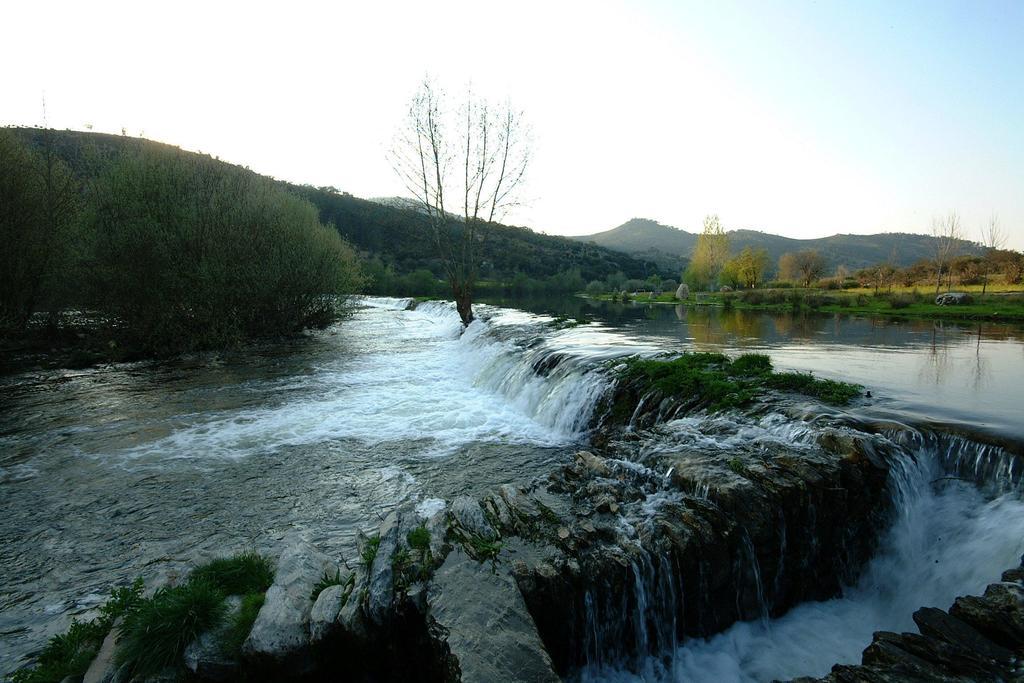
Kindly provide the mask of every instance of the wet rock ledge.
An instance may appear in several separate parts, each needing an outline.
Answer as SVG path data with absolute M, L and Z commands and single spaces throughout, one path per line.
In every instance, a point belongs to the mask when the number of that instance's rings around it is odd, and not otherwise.
M 864 652 L 861 665 L 836 665 L 830 674 L 820 679 L 798 678 L 792 683 L 892 683 L 908 681 L 1024 681 L 1024 565 L 1003 573 L 1001 582 L 990 584 L 982 596 L 959 597 L 949 609 L 923 608 L 912 615 L 920 633 L 877 632 Z
M 623 663 L 666 649 L 686 638 L 713 634 L 740 620 L 781 614 L 798 602 L 834 596 L 870 556 L 889 507 L 885 442 L 870 435 L 825 429 L 815 444 L 771 450 L 738 447 L 723 453 L 678 450 L 645 457 L 643 464 L 583 451 L 550 476 L 521 487 L 506 484 L 480 500 L 460 496 L 425 520 L 413 510 L 391 511 L 376 532 L 361 539 L 359 559 L 347 563 L 321 554 L 299 535 L 289 537 L 281 550 L 272 584 L 238 653 L 226 656 L 217 629 L 201 634 L 186 648 L 182 662 L 160 678 L 132 676 L 129 669 L 115 667 L 117 643 L 112 634 L 86 679 L 89 683 L 137 680 L 320 680 L 557 681 L 584 664 Z

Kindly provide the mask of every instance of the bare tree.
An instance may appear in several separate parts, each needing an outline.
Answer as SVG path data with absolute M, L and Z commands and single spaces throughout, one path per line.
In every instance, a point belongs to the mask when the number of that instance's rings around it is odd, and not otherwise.
M 390 156 L 392 165 L 425 214 L 462 322 L 466 326 L 473 320 L 472 301 L 479 270 L 481 249 L 489 228 L 509 209 L 518 204 L 519 193 L 530 158 L 529 131 L 522 120 L 522 113 L 507 103 L 495 107 L 469 90 L 460 106 L 452 109 L 444 92 L 427 78 L 411 100 L 405 124 L 397 135 Z
M 1003 247 L 1006 241 L 1006 236 L 1000 226 L 998 217 L 994 212 L 990 217 L 988 223 L 982 226 L 981 231 L 982 238 L 981 241 L 982 245 L 985 249 L 982 272 L 983 278 L 983 285 L 982 296 L 986 293 L 990 273 L 993 269 L 993 257 L 995 253 Z
M 940 290 L 943 271 L 947 269 L 963 237 L 962 229 L 958 212 L 954 210 L 949 212 L 945 218 L 933 218 L 931 228 L 931 234 L 933 238 L 933 252 L 935 256 L 936 272 L 936 296 Z

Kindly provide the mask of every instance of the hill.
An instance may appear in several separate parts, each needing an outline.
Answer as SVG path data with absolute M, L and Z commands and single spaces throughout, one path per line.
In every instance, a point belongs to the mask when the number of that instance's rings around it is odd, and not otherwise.
M 934 238 L 928 235 L 905 233 L 885 233 L 869 235 L 838 234 L 828 237 L 812 239 L 795 239 L 753 230 L 729 230 L 731 249 L 735 252 L 747 247 L 765 248 L 773 265 L 783 253 L 815 248 L 825 256 L 831 268 L 842 264 L 852 270 L 883 262 L 891 258 L 896 266 L 905 267 L 923 259 L 932 258 Z M 635 218 L 611 230 L 574 238 L 581 241 L 616 250 L 657 263 L 660 269 L 683 268 L 697 241 L 697 234 L 641 218 Z M 961 245 L 962 253 L 976 253 L 980 250 L 975 243 L 964 241 Z
M 441 273 L 424 216 L 400 198 L 383 202 L 361 199 L 331 187 L 318 187 L 275 181 L 289 191 L 308 200 L 318 208 L 321 222 L 332 224 L 366 259 L 379 259 L 400 274 L 424 268 Z M 523 227 L 496 225 L 490 231 L 482 251 L 484 262 L 481 275 L 491 278 L 509 278 L 518 272 L 534 278 L 542 278 L 577 268 L 585 281 L 601 279 L 620 271 L 630 278 L 643 278 L 660 271 L 655 263 L 623 252 L 565 237 L 545 235 Z M 173 146 L 139 138 L 78 131 L 51 131 L 55 152 L 85 181 L 97 176 L 112 158 L 124 153 L 147 148 L 178 149 Z M 32 128 L 15 128 L 15 132 L 36 146 L 40 145 L 44 131 Z M 660 273 L 666 277 L 676 277 L 674 270 Z

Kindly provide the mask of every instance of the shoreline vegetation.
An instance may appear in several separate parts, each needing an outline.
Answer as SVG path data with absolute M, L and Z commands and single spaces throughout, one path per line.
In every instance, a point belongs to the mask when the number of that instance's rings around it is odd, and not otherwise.
M 971 296 L 971 303 L 940 305 L 934 303 L 935 298 L 930 292 L 924 293 L 914 288 L 902 288 L 876 294 L 869 289 L 855 289 L 838 291 L 816 288 L 770 288 L 723 292 L 696 293 L 680 300 L 674 293 L 641 292 L 621 294 L 580 292 L 577 296 L 599 301 L 657 305 L 691 305 L 750 311 L 863 315 L 877 317 L 916 318 L 956 321 L 1024 322 L 1024 286 L 1012 285 L 1006 289 L 990 289 L 983 296 L 978 293 L 980 286 L 959 288 L 953 292 L 965 292 Z

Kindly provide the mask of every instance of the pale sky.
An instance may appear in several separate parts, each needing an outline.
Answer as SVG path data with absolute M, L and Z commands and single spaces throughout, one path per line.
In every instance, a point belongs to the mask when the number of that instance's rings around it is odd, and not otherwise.
M 138 135 L 205 152 L 288 181 L 334 186 L 363 197 L 406 194 L 384 156 L 416 86 L 427 73 L 455 92 L 471 80 L 476 90 L 495 98 L 511 98 L 531 122 L 535 139 L 525 207 L 508 220 L 550 233 L 581 234 L 609 229 L 632 217 L 646 217 L 695 231 L 706 213 L 718 212 L 725 228 L 752 228 L 794 237 L 818 237 L 839 232 L 926 231 L 933 216 L 958 209 L 970 239 L 994 211 L 1015 248 L 1024 249 L 1024 1 L 914 2 L 481 2 L 108 2 L 9 2 L 4 4 L 0 124 L 41 124 L 44 94 L 50 126 Z

